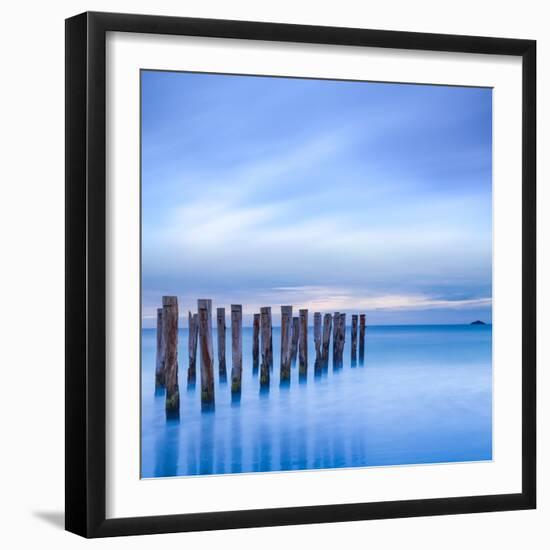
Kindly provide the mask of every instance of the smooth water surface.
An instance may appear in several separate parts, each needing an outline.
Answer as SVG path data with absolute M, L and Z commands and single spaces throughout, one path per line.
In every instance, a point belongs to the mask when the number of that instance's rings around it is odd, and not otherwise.
M 260 392 L 258 375 L 252 369 L 252 328 L 243 327 L 243 375 L 241 400 L 237 402 L 231 398 L 230 383 L 219 380 L 216 361 L 215 411 L 201 412 L 200 395 L 200 364 L 197 360 L 197 386 L 193 389 L 187 389 L 187 328 L 179 331 L 179 354 L 180 420 L 165 419 L 164 391 L 155 391 L 155 329 L 142 330 L 142 477 L 157 477 L 330 468 L 490 460 L 492 456 L 492 407 L 491 326 L 439 326 L 368 326 L 367 331 L 364 363 L 352 366 L 350 353 L 351 329 L 347 327 L 343 368 L 333 370 L 332 361 L 319 377 L 314 371 L 313 329 L 308 330 L 309 364 L 307 380 L 299 380 L 298 367 L 293 365 L 290 386 L 279 385 L 280 347 L 280 328 L 273 328 L 274 365 L 269 392 Z M 226 351 L 228 378 L 231 370 L 230 330 L 228 326 Z M 216 331 L 214 327 L 213 339 L 216 358 Z

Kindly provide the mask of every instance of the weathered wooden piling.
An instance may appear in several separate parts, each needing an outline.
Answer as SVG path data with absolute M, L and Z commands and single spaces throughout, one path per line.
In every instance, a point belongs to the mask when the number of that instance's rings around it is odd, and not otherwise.
M 334 312 L 333 317 L 333 344 L 332 348 L 333 360 L 333 368 L 338 367 L 339 347 L 339 340 L 340 318 L 340 312 Z
M 346 333 L 346 313 L 341 313 L 340 316 L 341 327 L 342 331 L 341 332 L 342 338 L 342 342 L 345 343 Z
M 320 363 L 321 357 L 322 330 L 322 317 L 320 312 L 314 312 L 314 341 L 316 353 L 316 364 Z
M 265 387 L 269 385 L 270 381 L 270 370 L 273 359 L 272 352 L 272 328 L 271 307 L 262 307 L 260 310 L 260 324 L 261 346 L 260 386 Z
M 203 405 L 213 405 L 215 397 L 214 394 L 214 366 L 211 319 L 211 300 L 207 299 L 198 299 L 199 336 L 201 359 L 201 401 Z
M 163 308 L 158 308 L 157 311 L 156 336 L 156 358 L 155 379 L 155 383 L 156 387 L 160 387 L 164 386 L 164 368 L 163 345 L 162 322 Z
M 343 355 L 345 340 L 345 313 L 334 312 L 334 323 L 333 346 L 333 368 L 340 368 L 343 364 Z
M 351 366 L 355 366 L 357 362 L 357 343 L 358 321 L 358 315 L 353 313 L 352 317 L 351 338 Z
M 253 365 L 253 372 L 257 371 L 259 367 L 259 346 L 260 324 L 260 314 L 254 314 L 253 319 L 253 345 L 252 349 Z
M 225 380 L 227 375 L 226 362 L 226 331 L 225 308 L 221 307 L 217 309 L 217 347 L 218 363 L 220 380 Z
M 360 364 L 364 364 L 365 348 L 365 338 L 366 318 L 365 314 L 360 314 L 359 319 L 359 360 Z
M 178 345 L 178 302 L 176 296 L 163 296 L 162 301 L 163 306 L 162 323 L 162 327 L 164 354 L 164 374 L 166 390 L 166 397 L 165 406 L 167 414 L 173 415 L 179 413 L 179 396 L 178 373 L 177 347 Z
M 272 371 L 274 366 L 273 353 L 273 331 L 272 316 L 271 307 L 269 310 L 269 321 L 270 329 L 268 337 L 268 355 L 270 371 Z
M 303 376 L 307 375 L 308 359 L 308 309 L 300 309 L 299 312 L 300 327 L 299 342 L 299 348 L 298 352 L 299 358 L 299 374 Z
M 341 367 L 343 364 L 343 359 L 345 343 L 346 331 L 346 314 L 341 312 L 340 317 L 340 327 L 339 334 L 340 338 L 339 355 L 339 363 Z
M 265 386 L 269 385 L 272 356 L 271 344 L 272 340 L 272 330 L 271 307 L 262 307 L 260 310 L 260 345 L 261 353 L 260 376 L 260 385 Z
M 328 313 L 324 315 L 323 325 L 322 344 L 322 355 L 323 369 L 328 365 L 329 353 L 330 342 L 332 327 L 332 315 Z
M 299 317 L 293 317 L 292 322 L 292 327 L 291 350 L 291 361 L 293 365 L 296 363 L 297 357 L 299 337 L 300 330 Z
M 234 394 L 241 392 L 242 376 L 242 305 L 231 305 L 231 328 L 232 350 L 231 392 Z
M 189 385 L 194 385 L 196 382 L 196 360 L 197 354 L 198 328 L 198 314 L 193 314 L 189 310 L 188 315 L 189 332 L 188 339 L 188 349 L 189 363 L 187 381 Z
M 283 383 L 290 381 L 292 356 L 291 341 L 292 315 L 292 306 L 281 306 L 281 337 L 280 370 L 280 382 Z
M 262 361 L 260 367 L 260 386 L 269 386 L 269 380 L 271 367 L 271 363 L 273 360 L 273 355 L 271 345 L 272 339 L 271 316 L 271 307 L 262 307 L 260 310 L 260 342 L 262 353 Z

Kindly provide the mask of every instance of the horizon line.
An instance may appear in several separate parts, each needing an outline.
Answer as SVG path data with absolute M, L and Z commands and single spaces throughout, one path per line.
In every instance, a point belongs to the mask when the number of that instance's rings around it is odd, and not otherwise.
M 366 324 L 365 327 L 379 327 L 383 326 L 388 327 L 395 327 L 418 326 L 492 326 L 493 322 L 487 322 L 481 321 L 482 324 L 474 324 L 479 320 L 474 320 L 476 321 L 461 323 L 414 323 L 394 324 L 388 323 Z M 142 324 L 141 329 L 147 329 L 156 330 L 156 327 L 146 327 Z M 272 328 L 279 328 L 282 326 L 279 324 L 272 324 Z M 309 327 L 313 328 L 315 326 L 312 324 L 308 324 L 308 329 Z M 346 323 L 345 326 L 348 327 L 352 327 L 352 325 Z M 213 322 L 212 327 L 215 328 L 215 324 Z M 189 328 L 184 326 L 178 328 Z M 230 324 L 225 326 L 230 328 Z M 182 319 L 186 319 L 185 317 L 181 317 Z

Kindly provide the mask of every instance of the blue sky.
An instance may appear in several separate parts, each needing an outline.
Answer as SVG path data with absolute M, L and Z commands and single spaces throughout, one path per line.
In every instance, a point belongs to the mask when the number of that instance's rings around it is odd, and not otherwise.
M 366 312 L 369 324 L 463 323 L 478 319 L 491 322 L 492 234 L 492 93 L 490 89 L 165 72 L 142 71 L 142 297 L 144 326 L 154 326 L 156 310 L 163 294 L 179 295 L 181 315 L 186 318 L 188 309 L 196 309 L 196 298 L 213 298 L 215 307 L 241 302 L 246 322 L 260 306 L 271 305 L 275 314 L 283 303 L 318 311 Z

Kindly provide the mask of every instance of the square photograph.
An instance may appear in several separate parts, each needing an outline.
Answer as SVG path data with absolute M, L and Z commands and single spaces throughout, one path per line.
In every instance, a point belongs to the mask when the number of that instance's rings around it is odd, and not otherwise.
M 492 385 L 492 88 L 149 70 L 141 70 L 141 478 L 235 474 L 487 461 L 492 460 Z

